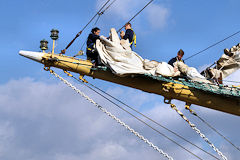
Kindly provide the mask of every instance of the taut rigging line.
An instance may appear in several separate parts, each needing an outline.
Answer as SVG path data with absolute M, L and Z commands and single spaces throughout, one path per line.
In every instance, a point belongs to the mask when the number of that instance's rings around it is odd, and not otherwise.
M 147 3 L 144 7 L 131 18 L 128 22 L 130 22 L 137 16 L 149 5 L 154 1 L 152 0 L 151 1 Z M 121 27 L 117 32 L 117 33 L 121 31 L 124 27 L 125 25 L 124 23 L 124 26 Z
M 240 33 L 240 31 L 238 31 L 229 36 L 215 43 L 200 51 L 190 56 L 183 60 L 185 61 L 195 56 L 196 56 L 201 53 L 219 44 L 232 37 Z
M 99 10 L 92 18 L 83 28 L 80 32 L 78 32 L 74 39 L 70 42 L 64 50 L 61 50 L 61 52 L 63 55 L 66 51 L 72 44 L 82 33 L 86 28 L 95 18 L 95 17 L 99 15 L 99 14 L 103 9 L 111 0 L 107 0 L 107 1 Z
M 194 156 L 199 159 L 201 159 L 201 158 L 178 143 L 156 129 L 149 124 L 131 113 L 125 109 L 108 98 L 102 94 L 92 88 L 85 83 L 80 80 L 67 72 L 65 72 L 67 75 L 73 78 L 77 81 L 81 83 L 93 91 L 107 100 L 119 108 L 133 117 L 139 121 L 155 131 L 159 134 L 166 138 L 186 151 Z M 212 154 L 208 152 L 196 145 L 192 143 L 176 133 L 170 130 L 163 126 L 159 123 L 155 121 L 143 114 L 129 106 L 119 100 L 118 100 L 114 97 L 110 95 L 111 98 L 112 98 L 121 103 L 132 110 L 141 115 L 149 120 L 153 122 L 159 126 L 165 129 L 182 139 L 194 146 L 206 153 L 214 158 L 219 160 L 219 158 L 218 158 Z M 97 89 L 103 93 L 107 95 L 108 95 L 110 94 L 108 94 L 99 88 L 93 85 L 88 82 L 91 86 Z M 66 66 L 72 68 L 69 66 L 65 64 Z
M 115 0 L 107 6 L 103 11 L 98 13 L 98 17 L 95 23 L 93 24 L 96 25 L 101 15 L 103 15 L 107 9 L 108 9 L 118 0 Z

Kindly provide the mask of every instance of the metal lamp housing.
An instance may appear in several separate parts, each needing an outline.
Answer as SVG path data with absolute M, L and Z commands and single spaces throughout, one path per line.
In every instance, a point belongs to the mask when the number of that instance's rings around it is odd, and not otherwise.
M 44 39 L 40 41 L 40 49 L 43 50 L 47 50 L 48 48 L 48 41 Z
M 51 35 L 49 36 L 53 39 L 51 40 L 56 40 L 60 37 L 58 35 L 59 31 L 55 29 L 52 29 L 51 31 Z

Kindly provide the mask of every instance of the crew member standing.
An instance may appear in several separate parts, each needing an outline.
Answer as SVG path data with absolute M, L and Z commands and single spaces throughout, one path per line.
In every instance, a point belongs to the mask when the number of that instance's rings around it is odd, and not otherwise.
M 132 47 L 133 42 L 136 48 L 136 37 L 135 33 L 131 27 L 131 22 L 130 24 L 129 22 L 125 24 L 125 28 L 126 32 L 122 31 L 121 32 L 120 34 L 121 38 L 127 40 L 128 38 L 130 45 L 131 43 L 131 49 Z
M 99 55 L 97 50 L 96 47 L 96 40 L 99 39 L 100 39 L 100 29 L 96 27 L 92 29 L 91 32 L 88 37 L 87 42 L 87 52 L 86 50 L 87 58 L 90 59 L 92 61 L 94 61 L 95 65 L 98 65 L 99 64 L 98 60 L 99 61 L 98 59 Z

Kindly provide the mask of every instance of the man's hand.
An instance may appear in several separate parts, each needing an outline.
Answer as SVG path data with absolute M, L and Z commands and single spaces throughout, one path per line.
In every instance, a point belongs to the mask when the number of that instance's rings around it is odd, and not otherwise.
M 124 31 L 121 31 L 120 35 L 122 39 L 124 37 L 125 33 Z

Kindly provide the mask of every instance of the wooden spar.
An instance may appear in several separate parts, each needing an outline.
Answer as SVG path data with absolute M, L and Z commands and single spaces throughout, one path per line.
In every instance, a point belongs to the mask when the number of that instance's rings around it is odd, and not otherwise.
M 114 74 L 110 71 L 95 71 L 91 70 L 92 63 L 86 60 L 81 60 L 70 57 L 55 54 L 53 55 L 45 53 L 41 62 L 47 67 L 54 67 L 73 72 L 99 79 L 130 87 L 138 89 L 146 92 L 153 93 L 164 96 L 167 99 L 176 99 L 185 102 L 189 104 L 193 104 L 224 112 L 239 116 L 240 116 L 240 98 L 234 97 L 228 97 L 216 94 L 205 92 L 194 88 L 190 88 L 181 84 L 177 84 L 170 82 L 165 82 L 141 76 L 137 76 L 133 77 L 132 76 L 120 77 Z M 50 61 L 55 58 L 59 61 Z

